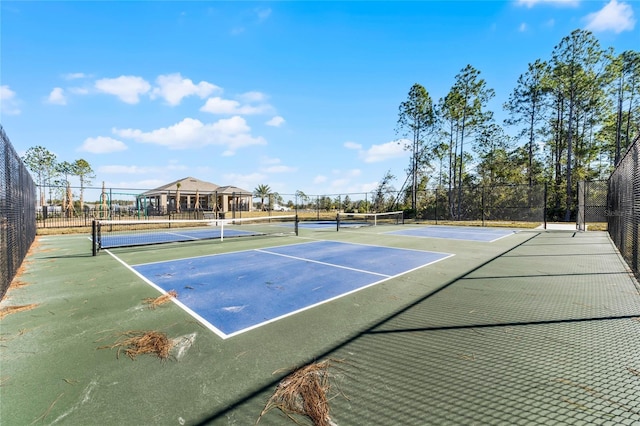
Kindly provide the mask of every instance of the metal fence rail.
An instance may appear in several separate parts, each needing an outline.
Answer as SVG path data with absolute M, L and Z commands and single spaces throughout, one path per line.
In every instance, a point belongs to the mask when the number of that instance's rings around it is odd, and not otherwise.
M 640 136 L 638 136 L 628 150 L 614 171 L 609 179 L 607 206 L 608 229 L 611 237 L 623 257 L 633 271 L 636 277 L 640 277 L 640 252 L 639 247 L 640 217 Z
M 36 205 L 36 197 L 35 186 L 31 176 L 20 158 L 15 151 L 1 125 L 0 127 L 0 264 L 0 299 L 4 297 L 8 288 L 22 263 L 36 235 L 36 223 L 34 206 Z

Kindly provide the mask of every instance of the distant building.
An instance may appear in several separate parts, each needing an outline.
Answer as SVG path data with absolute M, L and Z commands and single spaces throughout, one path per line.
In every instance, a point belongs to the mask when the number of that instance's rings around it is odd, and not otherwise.
M 139 205 L 148 210 L 150 214 L 154 213 L 159 214 L 170 212 L 192 211 L 194 210 L 223 212 L 248 211 L 253 210 L 253 199 L 252 192 L 233 186 L 222 186 L 190 177 L 186 177 L 140 194 L 138 200 Z

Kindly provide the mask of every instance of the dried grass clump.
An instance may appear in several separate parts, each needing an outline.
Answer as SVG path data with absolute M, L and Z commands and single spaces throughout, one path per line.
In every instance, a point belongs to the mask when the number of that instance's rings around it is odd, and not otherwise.
M 256 423 L 257 424 L 263 416 L 273 408 L 279 409 L 293 421 L 298 423 L 294 416 L 299 415 L 308 417 L 315 426 L 336 426 L 330 417 L 329 394 L 331 387 L 330 380 L 331 374 L 329 370 L 337 363 L 343 362 L 339 360 L 328 359 L 302 367 L 296 370 L 281 381 L 263 409 Z
M 0 309 L 0 319 L 2 319 L 8 315 L 19 312 L 26 311 L 33 309 L 39 305 L 37 304 L 30 304 L 28 305 L 8 306 Z
M 169 358 L 173 342 L 167 337 L 165 333 L 154 331 L 127 331 L 120 334 L 118 338 L 114 344 L 105 346 L 98 347 L 98 349 L 109 349 L 118 348 L 117 357 L 119 359 L 120 352 L 122 351 L 133 360 L 139 355 L 148 354 L 153 354 L 163 360 Z
M 154 298 L 148 298 L 144 299 L 144 303 L 149 305 L 150 309 L 154 309 L 159 306 L 168 302 L 173 298 L 177 298 L 178 294 L 175 290 L 171 290 L 168 292 L 158 297 Z
M 25 287 L 30 284 L 16 279 L 14 279 L 11 283 L 8 289 L 9 291 L 20 288 Z M 20 267 L 23 268 L 23 267 L 24 266 Z

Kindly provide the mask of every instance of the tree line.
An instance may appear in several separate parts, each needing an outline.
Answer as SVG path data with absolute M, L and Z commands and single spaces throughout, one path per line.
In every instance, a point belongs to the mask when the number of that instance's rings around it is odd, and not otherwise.
M 73 209 L 73 197 L 71 191 L 70 177 L 77 177 L 80 182 L 80 197 L 79 201 L 81 211 L 84 206 L 84 189 L 92 184 L 91 179 L 95 178 L 94 172 L 90 164 L 85 159 L 78 159 L 73 162 L 63 161 L 59 162 L 56 155 L 42 146 L 36 146 L 28 149 L 22 159 L 27 168 L 34 174 L 36 183 L 39 189 L 38 200 L 39 206 L 53 203 L 54 196 L 62 200 L 62 210 L 65 211 Z M 46 200 L 45 187 L 49 187 L 49 201 Z M 54 189 L 61 193 L 53 194 Z
M 396 132 L 405 149 L 411 153 L 407 176 L 402 188 L 406 203 L 414 212 L 420 208 L 419 195 L 428 187 L 446 190 L 451 217 L 460 219 L 463 187 L 473 185 L 485 187 L 510 184 L 534 186 L 546 183 L 549 189 L 552 210 L 566 221 L 571 220 L 576 200 L 574 188 L 577 181 L 606 179 L 627 149 L 640 132 L 640 53 L 632 50 L 617 53 L 612 48 L 604 49 L 592 33 L 585 30 L 576 30 L 556 44 L 547 60 L 538 59 L 528 64 L 503 106 L 507 118 L 499 124 L 487 104 L 496 94 L 472 65 L 468 65 L 456 75 L 452 87 L 444 97 L 434 102 L 423 85 L 416 83 L 410 89 L 406 100 L 400 104 Z M 388 172 L 377 191 L 389 189 L 390 172 Z
M 538 59 L 528 64 L 503 106 L 507 118 L 500 124 L 487 106 L 496 93 L 481 76 L 481 72 L 469 64 L 455 76 L 453 84 L 446 95 L 434 102 L 424 86 L 417 83 L 410 88 L 407 98 L 400 104 L 396 129 L 398 140 L 410 154 L 410 162 L 402 188 L 396 192 L 391 183 L 395 177 L 388 171 L 375 189 L 371 203 L 378 212 L 389 206 L 395 209 L 404 207 L 416 213 L 424 202 L 420 197 L 428 187 L 446 193 L 450 218 L 461 219 L 464 202 L 464 188 L 475 187 L 489 188 L 504 185 L 526 185 L 531 188 L 544 184 L 549 188 L 551 215 L 570 221 L 576 204 L 575 183 L 582 180 L 606 179 L 619 161 L 622 155 L 640 133 L 640 52 L 630 50 L 619 53 L 610 48 L 604 49 L 592 33 L 585 30 L 575 30 L 554 47 L 548 59 Z M 85 159 L 58 162 L 55 155 L 40 145 L 29 149 L 22 160 L 34 174 L 40 190 L 39 203 L 45 205 L 44 187 L 70 188 L 69 178 L 75 175 L 80 181 L 80 208 L 83 204 L 84 188 L 90 185 L 95 176 L 90 164 Z M 272 202 L 281 203 L 283 198 L 263 184 L 254 189 L 254 194 L 262 199 L 263 207 L 268 196 Z M 62 191 L 63 205 L 71 202 L 71 197 Z M 306 201 L 306 195 L 299 190 L 295 197 Z M 54 194 L 49 194 L 50 203 Z

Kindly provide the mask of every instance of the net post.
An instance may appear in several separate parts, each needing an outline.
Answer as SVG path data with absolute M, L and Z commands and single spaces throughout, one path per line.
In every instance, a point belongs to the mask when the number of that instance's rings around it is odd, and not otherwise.
M 340 224 L 340 215 L 338 212 L 336 215 L 336 231 L 339 232 Z
M 92 221 L 92 256 L 96 256 L 97 254 L 97 245 L 96 247 L 97 241 L 97 226 L 96 221 L 94 218 Z
M 220 241 L 223 242 L 224 238 L 224 224 L 225 220 L 221 220 L 220 223 Z
M 295 218 L 295 222 L 294 226 L 295 234 L 297 237 L 299 234 L 299 218 L 297 213 L 296 212 Z

